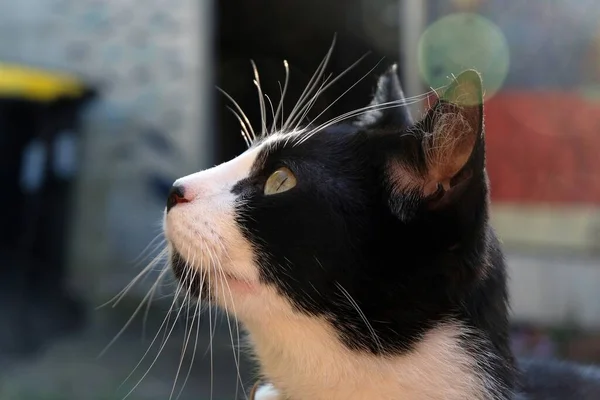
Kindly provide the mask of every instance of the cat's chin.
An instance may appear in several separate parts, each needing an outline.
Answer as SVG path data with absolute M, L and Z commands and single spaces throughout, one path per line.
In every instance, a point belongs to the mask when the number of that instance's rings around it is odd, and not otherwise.
M 175 276 L 183 287 L 194 297 L 213 298 L 222 298 L 225 302 L 230 301 L 230 296 L 240 294 L 250 294 L 258 289 L 258 282 L 254 282 L 223 270 L 220 266 L 212 265 L 203 265 L 203 269 L 188 262 L 177 250 L 172 249 L 171 254 L 171 267 Z
M 252 282 L 223 271 L 212 271 L 207 274 L 207 282 L 213 292 L 216 296 L 223 296 L 227 297 L 231 294 L 248 294 L 256 291 L 258 287 L 258 283 Z

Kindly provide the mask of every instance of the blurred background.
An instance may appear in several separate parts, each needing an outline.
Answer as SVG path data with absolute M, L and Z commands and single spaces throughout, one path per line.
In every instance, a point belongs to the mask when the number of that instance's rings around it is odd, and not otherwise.
M 245 149 L 236 118 L 226 110 L 227 100 L 214 89 L 216 84 L 235 98 L 257 127 L 259 111 L 249 60 L 256 60 L 265 92 L 276 102 L 284 76 L 283 59 L 291 65 L 288 108 L 301 92 L 337 35 L 337 44 L 327 71 L 338 75 L 369 51 L 369 55 L 319 99 L 313 117 L 357 81 L 356 86 L 320 118 L 326 119 L 366 105 L 379 73 L 397 61 L 407 95 L 419 95 L 446 84 L 448 75 L 473 66 L 482 72 L 486 88 L 488 167 L 492 188 L 493 222 L 505 246 L 510 270 L 514 321 L 513 344 L 517 354 L 564 358 L 586 362 L 600 362 L 600 61 L 600 3 L 595 0 L 532 0 L 508 3 L 502 0 L 253 0 L 0 0 L 0 307 L 0 400 L 209 399 L 245 398 L 238 381 L 247 386 L 253 382 L 253 365 L 243 358 L 238 372 L 227 321 L 221 317 L 215 326 L 178 305 L 172 308 L 175 283 L 168 277 L 155 286 L 162 264 L 138 281 L 118 303 L 102 306 L 120 292 L 160 251 L 160 224 L 167 191 L 175 178 L 230 159 Z M 110 344 L 135 313 L 126 330 Z

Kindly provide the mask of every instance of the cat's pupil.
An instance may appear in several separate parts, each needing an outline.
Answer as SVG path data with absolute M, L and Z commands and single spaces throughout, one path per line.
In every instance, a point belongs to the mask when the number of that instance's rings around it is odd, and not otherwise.
M 283 181 L 282 179 L 277 189 L 279 190 L 285 183 L 288 179 L 287 176 L 283 178 Z

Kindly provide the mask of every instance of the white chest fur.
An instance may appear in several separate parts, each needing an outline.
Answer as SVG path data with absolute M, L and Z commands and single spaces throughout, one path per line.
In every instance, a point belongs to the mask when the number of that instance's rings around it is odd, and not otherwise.
M 399 400 L 439 400 L 490 399 L 485 393 L 486 381 L 475 374 L 475 361 L 463 351 L 458 340 L 461 330 L 460 325 L 452 324 L 437 328 L 426 335 L 411 353 L 401 356 L 386 358 L 353 352 L 347 349 L 340 343 L 331 327 L 324 321 L 308 317 L 295 317 L 279 320 L 267 317 L 261 323 L 251 321 L 246 324 L 250 333 L 249 337 L 264 374 L 271 384 L 263 387 L 256 394 L 256 400 L 359 400 L 376 399 Z

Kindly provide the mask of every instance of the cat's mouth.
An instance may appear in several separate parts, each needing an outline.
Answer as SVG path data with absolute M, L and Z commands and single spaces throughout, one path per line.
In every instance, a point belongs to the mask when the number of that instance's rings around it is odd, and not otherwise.
M 184 288 L 190 292 L 193 296 L 204 297 L 214 294 L 219 295 L 220 292 L 227 296 L 227 293 L 252 290 L 256 285 L 248 280 L 226 271 L 219 267 L 212 265 L 202 269 L 198 269 L 185 260 L 184 258 L 177 250 L 173 249 L 171 256 L 171 267 L 176 277 Z

